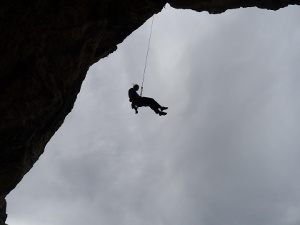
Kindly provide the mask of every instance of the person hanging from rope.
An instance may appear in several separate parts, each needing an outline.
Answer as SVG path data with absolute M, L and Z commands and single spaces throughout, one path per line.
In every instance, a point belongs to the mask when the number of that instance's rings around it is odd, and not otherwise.
M 162 111 L 168 109 L 168 107 L 161 106 L 161 105 L 156 102 L 153 98 L 144 97 L 140 96 L 137 92 L 139 89 L 139 85 L 135 84 L 134 83 L 133 87 L 128 90 L 129 101 L 131 102 L 131 106 L 135 111 L 136 115 L 138 112 L 138 107 L 147 106 L 151 108 L 155 113 L 161 116 L 168 114 L 165 112 Z

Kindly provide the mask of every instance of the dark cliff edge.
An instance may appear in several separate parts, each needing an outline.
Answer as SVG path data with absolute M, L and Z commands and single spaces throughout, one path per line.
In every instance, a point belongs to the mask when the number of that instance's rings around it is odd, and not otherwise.
M 153 15 L 160 12 L 165 4 L 169 3 L 174 8 L 190 9 L 212 13 L 221 13 L 229 9 L 244 7 L 256 7 L 274 10 L 294 4 L 300 5 L 298 0 L 196 0 L 83 0 L 32 0 L 28 1 L 16 0 L 5 0 L 0 2 L 0 24 L 1 28 L 0 41 L 0 64 L 1 68 L 0 79 L 0 114 L 1 118 L 0 135 L 0 225 L 5 224 L 6 216 L 6 195 L 13 190 L 42 154 L 46 145 L 53 135 L 62 124 L 67 115 L 72 109 L 82 83 L 90 66 L 116 50 L 117 45 Z

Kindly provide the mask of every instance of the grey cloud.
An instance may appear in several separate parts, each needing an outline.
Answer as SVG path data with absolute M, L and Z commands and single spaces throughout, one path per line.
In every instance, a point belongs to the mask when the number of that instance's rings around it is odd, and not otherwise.
M 48 145 L 45 153 L 31 171 L 8 197 L 8 224 L 92 224 L 125 225 L 143 224 L 147 225 L 216 224 L 235 224 L 294 225 L 299 223 L 300 197 L 299 192 L 300 184 L 297 174 L 299 170 L 299 110 L 299 41 L 299 7 L 291 7 L 275 12 L 253 9 L 231 10 L 220 16 L 181 10 L 173 10 L 169 7 L 155 18 L 147 68 L 144 94 L 169 107 L 167 117 L 158 117 L 150 109 L 142 108 L 139 114 L 135 115 L 127 99 L 127 90 L 133 83 L 141 83 L 150 25 L 150 20 L 140 29 L 136 31 L 119 46 L 119 50 L 91 67 L 73 111 L 67 118 L 65 123 Z

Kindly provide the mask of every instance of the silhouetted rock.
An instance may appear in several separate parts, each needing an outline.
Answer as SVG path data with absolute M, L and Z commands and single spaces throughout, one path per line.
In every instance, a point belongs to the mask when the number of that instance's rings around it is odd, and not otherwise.
M 7 217 L 6 210 L 6 202 L 7 201 L 3 200 L 2 201 L 0 204 L 0 224 L 3 225 L 4 225 Z
M 11 0 L 0 2 L 0 64 L 1 68 L 0 79 L 0 116 L 1 120 L 0 133 L 0 225 L 4 224 L 6 203 L 4 198 L 20 181 L 42 154 L 47 143 L 63 122 L 66 116 L 72 109 L 82 83 L 90 66 L 102 58 L 116 50 L 116 46 L 154 14 L 160 12 L 163 6 L 167 3 L 176 8 L 189 8 L 198 11 L 207 11 L 211 13 L 221 13 L 227 9 L 254 6 L 275 10 L 290 4 L 300 4 L 298 0 L 275 1 L 271 0 L 245 0 L 241 1 L 233 0 L 201 0 L 141 0 L 137 1 L 121 0 L 70 0 L 33 0 L 29 1 L 17 0 Z

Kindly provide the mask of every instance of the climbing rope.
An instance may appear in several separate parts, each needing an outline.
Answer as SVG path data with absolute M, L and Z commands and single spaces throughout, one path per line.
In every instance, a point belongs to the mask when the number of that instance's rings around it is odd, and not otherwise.
M 150 44 L 152 33 L 152 29 L 154 20 L 154 16 L 153 14 L 151 26 L 149 39 L 148 42 L 147 54 L 146 55 L 145 64 L 143 74 L 143 78 L 141 87 L 141 91 L 140 96 L 142 96 L 144 82 L 145 76 L 145 72 L 146 70 L 148 57 Z

